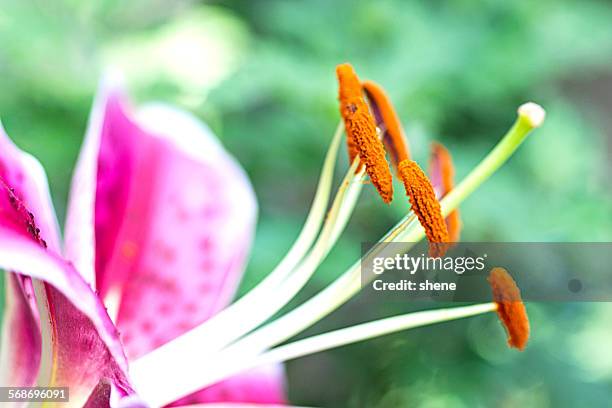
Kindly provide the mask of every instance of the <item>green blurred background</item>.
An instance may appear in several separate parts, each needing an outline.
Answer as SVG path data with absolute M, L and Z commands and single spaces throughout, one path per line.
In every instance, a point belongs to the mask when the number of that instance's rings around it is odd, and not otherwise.
M 260 215 L 255 246 L 242 291 L 250 287 L 276 264 L 300 229 L 312 197 L 327 144 L 338 122 L 334 65 L 350 60 L 362 77 L 376 80 L 388 90 L 406 129 L 415 159 L 426 166 L 430 141 L 440 140 L 451 149 L 460 179 L 481 159 L 512 123 L 517 105 L 532 99 L 543 105 L 549 113 L 544 127 L 531 136 L 509 163 L 461 206 L 465 241 L 612 241 L 612 3 L 603 1 L 354 1 L 130 1 L 110 0 L 102 2 L 0 0 L 0 117 L 16 144 L 38 157 L 48 171 L 54 201 L 63 222 L 70 176 L 84 132 L 91 103 L 101 73 L 109 66 L 123 69 L 135 101 L 160 99 L 190 110 L 207 122 L 246 169 L 258 195 Z M 294 404 L 342 407 L 609 406 L 612 395 L 612 308 L 606 304 L 557 304 L 528 304 L 533 328 L 533 339 L 524 354 L 506 349 L 503 331 L 493 315 L 406 332 L 293 361 L 287 365 L 290 399 Z M 300 300 L 320 289 L 359 257 L 361 242 L 376 240 L 406 212 L 409 204 L 398 193 L 392 206 L 386 207 L 368 186 L 347 232 Z M 365 303 L 356 300 L 307 333 L 399 312 L 400 306 Z M 347 166 L 343 153 L 339 170 Z

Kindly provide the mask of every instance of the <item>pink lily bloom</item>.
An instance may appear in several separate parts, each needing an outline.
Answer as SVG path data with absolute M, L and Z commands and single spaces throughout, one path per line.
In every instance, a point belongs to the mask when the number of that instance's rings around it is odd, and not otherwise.
M 360 260 L 310 299 L 278 317 L 278 313 L 302 289 L 332 249 L 350 219 L 367 175 L 356 156 L 333 198 L 329 199 L 344 125 L 340 124 L 330 143 L 310 212 L 296 241 L 276 268 L 253 289 L 230 305 L 242 274 L 252 241 L 256 218 L 256 199 L 246 174 L 203 124 L 189 114 L 157 103 L 133 110 L 118 86 L 113 82 L 103 87 L 95 102 L 73 179 L 62 243 L 43 168 L 34 158 L 18 149 L 0 127 L 0 267 L 6 271 L 6 296 L 0 350 L 0 386 L 44 386 L 69 387 L 70 402 L 61 407 L 126 408 L 169 406 L 215 407 L 276 406 L 287 404 L 282 363 L 291 359 L 401 330 L 498 311 L 498 302 L 417 312 L 369 322 L 282 344 L 344 304 L 361 289 Z M 530 102 L 519 108 L 517 121 L 495 149 L 456 187 L 433 178 L 435 188 L 444 192 L 438 211 L 447 216 L 514 153 L 531 130 L 543 124 L 544 110 Z M 409 246 L 424 237 L 424 230 L 411 210 L 379 242 L 403 242 Z M 450 168 L 434 165 L 436 171 Z M 506 324 L 513 317 L 506 312 Z
M 252 240 L 257 209 L 252 186 L 239 164 L 229 155 L 205 126 L 189 115 L 166 106 L 151 105 L 133 113 L 118 87 L 107 87 L 97 98 L 73 179 L 63 249 L 43 169 L 34 158 L 19 150 L 0 129 L 0 266 L 6 270 L 6 306 L 4 319 L 0 382 L 3 386 L 70 385 L 70 405 L 106 406 L 134 393 L 127 378 L 128 363 L 207 320 L 231 300 L 241 277 Z M 183 400 L 187 402 L 244 402 L 278 404 L 285 402 L 283 368 L 273 364 L 226 380 Z

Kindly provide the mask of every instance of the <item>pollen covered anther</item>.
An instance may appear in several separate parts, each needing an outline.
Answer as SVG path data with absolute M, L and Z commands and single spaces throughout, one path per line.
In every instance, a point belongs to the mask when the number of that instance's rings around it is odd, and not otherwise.
M 520 291 L 514 280 L 504 268 L 496 267 L 491 270 L 488 281 L 492 288 L 493 298 L 497 305 L 497 313 L 508 335 L 508 345 L 523 351 L 528 341 L 530 330 L 529 322 L 525 307 L 522 301 Z
M 429 169 L 430 178 L 438 199 L 441 199 L 449 193 L 454 187 L 454 167 L 450 153 L 441 143 L 433 143 Z M 461 226 L 459 211 L 455 208 L 446 218 L 446 223 L 449 237 L 449 241 L 455 243 L 459 241 Z
M 361 84 L 351 64 L 340 64 L 336 69 L 339 85 L 340 112 L 344 122 L 347 136 L 347 143 L 349 151 L 349 157 L 352 162 L 357 153 L 365 167 L 370 179 L 378 191 L 383 200 L 388 203 L 392 200 L 393 190 L 391 173 L 385 157 L 385 151 L 382 143 L 377 135 L 375 121 L 363 97 Z
M 411 204 L 412 210 L 417 216 L 424 229 L 430 245 L 429 254 L 433 257 L 443 256 L 448 248 L 449 237 L 446 224 L 442 214 L 440 205 L 437 199 L 432 185 L 417 163 L 411 160 L 403 160 L 398 167 L 398 172 L 403 182 Z
M 397 114 L 389 98 L 381 86 L 370 80 L 364 81 L 362 85 L 368 99 L 378 125 L 384 130 L 383 139 L 385 147 L 389 153 L 395 168 L 402 161 L 410 158 L 408 146 L 404 132 Z

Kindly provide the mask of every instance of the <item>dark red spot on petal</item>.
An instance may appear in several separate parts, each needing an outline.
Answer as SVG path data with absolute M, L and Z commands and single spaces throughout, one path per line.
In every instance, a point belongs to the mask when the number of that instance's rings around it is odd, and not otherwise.
M 164 338 L 160 337 L 157 337 L 152 340 L 153 347 L 154 349 L 159 347 L 168 342 L 168 340 Z
M 141 329 L 145 332 L 149 333 L 153 330 L 154 326 L 154 324 L 150 321 L 147 320 L 143 321 L 141 325 Z
M 176 328 L 180 331 L 186 331 L 190 330 L 194 326 L 191 322 L 187 321 L 181 321 L 176 324 Z
M 129 333 L 122 333 L 120 336 L 123 343 L 126 344 L 131 342 L 133 336 Z
M 202 214 L 204 218 L 212 219 L 216 219 L 221 218 L 224 212 L 224 208 L 220 206 L 213 203 L 213 204 L 206 206 L 203 210 Z
M 193 313 L 197 312 L 197 308 L 198 309 L 196 304 L 192 302 L 188 302 L 190 303 L 185 304 L 184 308 L 185 312 L 189 313 Z
M 189 212 L 181 208 L 178 208 L 177 211 L 177 216 L 178 220 L 184 222 L 188 220 L 189 220 L 190 216 Z
M 214 270 L 214 263 L 212 259 L 207 257 L 207 258 L 204 259 L 201 264 L 201 270 L 204 272 L 209 272 L 213 270 Z
M 207 252 L 213 249 L 213 242 L 211 238 L 207 236 L 207 237 L 202 238 L 199 243 L 199 248 L 203 251 Z
M 159 313 L 163 315 L 165 315 L 170 314 L 173 308 L 172 304 L 168 303 L 163 303 L 159 306 L 158 311 Z

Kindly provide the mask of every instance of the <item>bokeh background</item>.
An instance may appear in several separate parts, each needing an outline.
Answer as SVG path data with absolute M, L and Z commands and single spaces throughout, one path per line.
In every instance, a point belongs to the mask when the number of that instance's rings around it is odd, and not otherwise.
M 531 136 L 511 161 L 461 206 L 465 241 L 611 241 L 612 229 L 612 2 L 591 0 L 441 1 L 212 1 L 112 0 L 95 2 L 0 0 L 0 118 L 17 145 L 38 157 L 48 171 L 53 199 L 63 221 L 71 172 L 84 133 L 90 105 L 100 76 L 108 66 L 123 70 L 135 101 L 163 100 L 185 108 L 205 120 L 246 169 L 258 195 L 260 214 L 255 247 L 241 291 L 245 291 L 266 274 L 284 254 L 303 222 L 314 191 L 325 150 L 338 121 L 334 66 L 350 60 L 362 77 L 376 80 L 388 90 L 406 129 L 415 158 L 425 167 L 431 141 L 440 140 L 451 149 L 460 179 L 478 162 L 510 126 L 518 104 L 533 99 L 548 109 L 546 125 Z M 612 307 L 603 303 L 579 304 L 528 304 L 534 338 L 524 354 L 509 350 L 494 315 L 406 332 L 293 361 L 287 365 L 290 399 L 294 404 L 344 407 L 607 406 L 612 398 Z M 367 186 L 348 230 L 298 302 L 320 289 L 358 258 L 362 241 L 375 241 L 409 209 L 399 193 L 391 206 L 385 206 Z M 352 302 L 308 333 L 399 312 L 400 305 L 357 302 Z M 338 167 L 342 172 L 347 165 L 344 153 Z

